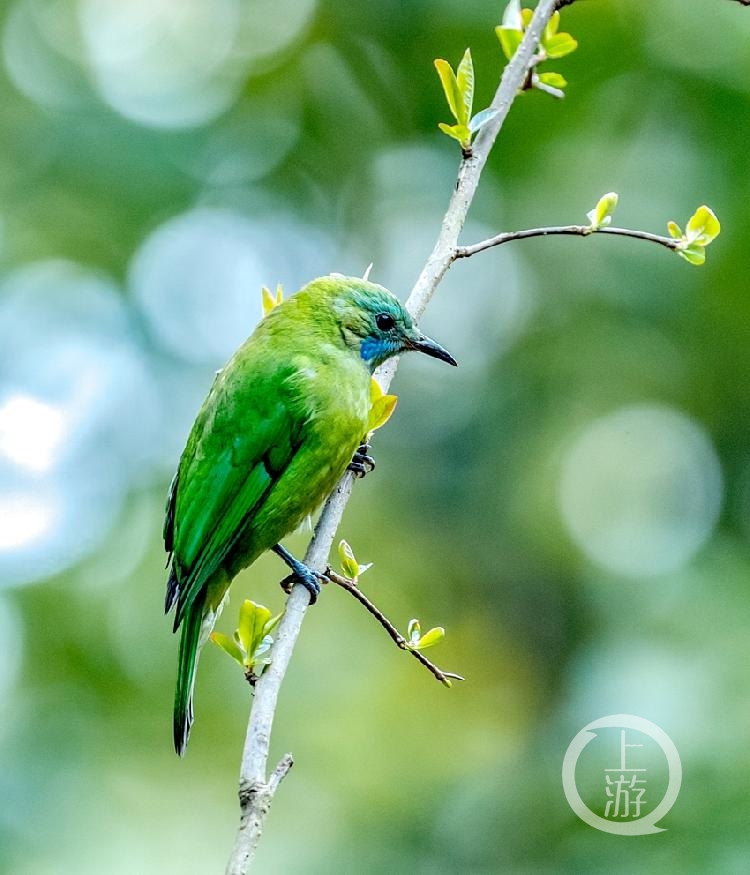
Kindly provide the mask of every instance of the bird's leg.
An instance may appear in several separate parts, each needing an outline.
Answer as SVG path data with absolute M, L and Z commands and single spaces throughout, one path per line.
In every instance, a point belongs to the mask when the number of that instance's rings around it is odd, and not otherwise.
M 354 454 L 351 462 L 347 469 L 351 471 L 360 479 L 375 468 L 375 462 L 373 458 L 370 454 L 370 447 L 368 443 L 364 441 Z
M 280 544 L 276 544 L 272 549 L 285 563 L 293 572 L 281 582 L 281 586 L 287 593 L 291 591 L 293 584 L 297 582 L 301 583 L 310 593 L 310 605 L 314 604 L 321 589 L 320 580 L 324 580 L 323 576 L 295 558 Z

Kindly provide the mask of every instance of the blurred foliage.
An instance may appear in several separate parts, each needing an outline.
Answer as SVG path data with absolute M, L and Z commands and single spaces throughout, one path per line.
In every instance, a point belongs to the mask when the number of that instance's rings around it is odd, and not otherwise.
M 462 364 L 448 374 L 407 356 L 398 374 L 399 414 L 376 438 L 377 472 L 357 485 L 345 521 L 346 536 L 377 563 L 366 579 L 374 600 L 402 629 L 413 615 L 449 627 L 440 655 L 468 679 L 448 693 L 397 651 L 354 599 L 330 586 L 308 617 L 278 706 L 274 754 L 293 749 L 297 764 L 276 798 L 259 857 L 259 871 L 287 873 L 404 872 L 736 872 L 746 867 L 750 635 L 750 300 L 746 283 L 750 69 L 750 12 L 736 3 L 602 0 L 565 8 L 561 25 L 580 45 L 565 61 L 565 101 L 526 91 L 516 102 L 489 162 L 463 238 L 468 244 L 502 230 L 560 223 L 605 191 L 619 191 L 618 223 L 647 229 L 710 202 L 724 225 L 706 268 L 694 272 L 656 246 L 608 237 L 532 240 L 501 248 L 453 266 L 422 323 Z M 236 781 L 251 691 L 217 648 L 206 649 L 198 674 L 195 726 L 187 758 L 178 762 L 169 743 L 177 645 L 162 614 L 164 576 L 160 532 L 164 495 L 193 417 L 217 369 L 262 315 L 259 287 L 294 289 L 321 272 L 363 273 L 405 297 L 430 250 L 454 183 L 458 157 L 435 128 L 446 112 L 431 60 L 473 50 L 476 106 L 488 106 L 504 59 L 493 33 L 502 10 L 485 0 L 369 4 L 328 0 L 134 2 L 14 0 L 3 7 L 0 76 L 0 580 L 0 694 L 0 869 L 16 874 L 222 872 L 237 822 Z M 626 850 L 577 820 L 563 796 L 559 772 L 568 743 L 586 723 L 613 712 L 641 715 L 667 731 L 683 758 L 684 787 L 659 836 L 630 839 Z M 238 578 L 221 629 L 231 634 L 238 605 L 249 595 L 279 612 L 281 564 L 271 555 Z M 289 539 L 290 550 L 304 549 L 304 534 Z

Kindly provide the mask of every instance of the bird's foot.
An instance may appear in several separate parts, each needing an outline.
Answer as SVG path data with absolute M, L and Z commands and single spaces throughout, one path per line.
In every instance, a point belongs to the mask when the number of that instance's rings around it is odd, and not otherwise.
M 310 594 L 310 599 L 309 604 L 314 605 L 321 590 L 321 585 L 317 574 L 305 566 L 305 573 L 301 573 L 295 572 L 289 575 L 280 582 L 281 587 L 285 593 L 290 594 L 295 583 L 300 583 L 307 589 Z
M 286 593 L 290 593 L 294 584 L 300 583 L 310 592 L 310 605 L 314 604 L 321 590 L 321 581 L 325 581 L 325 577 L 293 557 L 282 545 L 277 544 L 273 549 L 293 572 L 281 581 L 281 587 Z
M 376 466 L 373 457 L 369 454 L 370 450 L 369 444 L 363 443 L 354 454 L 347 470 L 352 471 L 357 478 L 362 478 L 368 473 L 374 470 Z

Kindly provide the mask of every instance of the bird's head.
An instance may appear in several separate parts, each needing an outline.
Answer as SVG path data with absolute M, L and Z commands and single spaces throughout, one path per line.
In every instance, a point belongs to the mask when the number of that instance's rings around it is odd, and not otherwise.
M 447 350 L 421 332 L 399 300 L 385 288 L 359 278 L 335 276 L 329 279 L 335 291 L 332 297 L 332 308 L 345 344 L 359 354 L 371 371 L 393 356 L 412 350 L 419 351 L 455 366 L 456 362 Z

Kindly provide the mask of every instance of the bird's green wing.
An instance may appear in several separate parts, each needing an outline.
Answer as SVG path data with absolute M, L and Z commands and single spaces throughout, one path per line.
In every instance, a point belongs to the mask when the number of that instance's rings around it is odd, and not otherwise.
M 175 628 L 242 534 L 245 522 L 259 505 L 292 459 L 300 442 L 304 416 L 283 389 L 288 375 L 277 368 L 266 371 L 255 363 L 250 370 L 234 363 L 218 376 L 193 428 L 179 466 L 173 502 L 171 527 L 167 525 L 173 550 L 174 588 L 167 601 L 177 602 Z

